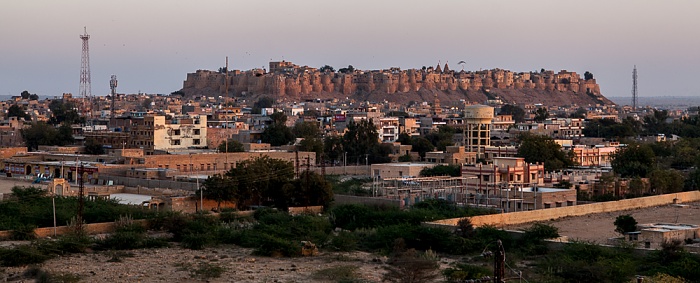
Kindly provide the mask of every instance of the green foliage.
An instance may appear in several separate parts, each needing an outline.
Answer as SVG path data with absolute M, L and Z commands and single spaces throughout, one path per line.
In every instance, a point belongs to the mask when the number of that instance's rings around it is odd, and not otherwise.
M 507 105 L 502 106 L 500 111 L 499 114 L 506 115 L 512 115 L 513 119 L 516 123 L 521 123 L 525 121 L 525 111 L 520 107 L 516 105 L 507 104 Z
M 87 138 L 84 145 L 84 150 L 86 154 L 94 155 L 98 155 L 105 154 L 105 151 L 103 145 L 93 138 Z
M 390 259 L 389 264 L 385 266 L 386 272 L 383 277 L 383 281 L 394 282 L 411 282 L 415 283 L 428 282 L 433 282 L 438 275 L 439 265 L 437 259 L 428 252 L 424 253 L 419 252 L 413 249 L 409 249 L 409 250 L 398 252 Z
M 489 269 L 479 266 L 462 263 L 459 263 L 444 270 L 443 269 L 443 274 L 448 282 L 464 282 L 471 279 L 481 279 L 491 275 L 492 273 Z
M 371 178 L 349 178 L 342 181 L 338 180 L 338 178 L 334 176 L 327 176 L 327 180 L 330 182 L 333 189 L 334 194 L 352 195 L 359 196 L 366 196 L 371 194 L 370 190 L 363 189 L 361 185 L 372 182 Z
M 36 235 L 34 231 L 37 227 L 34 225 L 29 224 L 25 224 L 18 227 L 14 230 L 13 230 L 10 238 L 13 240 L 31 240 L 36 238 Z
M 425 168 L 420 171 L 420 176 L 424 177 L 435 176 L 449 176 L 456 177 L 461 176 L 461 166 L 457 165 L 437 165 L 430 168 Z
M 294 175 L 294 170 L 291 162 L 271 158 L 268 156 L 263 156 L 241 162 L 240 164 L 226 173 L 223 177 L 229 180 L 235 187 L 233 199 L 235 199 L 238 208 L 245 209 L 255 204 L 260 205 L 281 203 L 280 198 L 286 197 L 283 188 L 285 184 L 291 182 Z
M 245 152 L 243 144 L 238 141 L 234 140 L 229 140 L 227 141 L 222 141 L 220 145 L 216 149 L 220 152 Z
M 650 172 L 649 175 L 649 182 L 651 186 L 651 193 L 658 194 L 663 194 L 674 193 L 682 191 L 684 184 L 685 178 L 679 171 L 671 169 L 658 169 Z
M 438 128 L 438 131 L 434 131 L 425 136 L 426 139 L 429 140 L 438 151 L 445 151 L 447 146 L 451 146 L 454 145 L 453 138 L 455 130 L 452 126 L 443 125 Z
M 426 151 L 427 152 L 434 151 L 435 147 L 429 140 L 424 137 L 413 137 L 411 145 L 412 145 L 412 149 L 410 149 L 414 152 L 418 152 L 419 155 L 421 159 L 425 158 Z
M 199 262 L 196 267 L 190 268 L 190 277 L 195 278 L 202 280 L 207 280 L 221 277 L 226 270 L 227 269 L 221 266 L 212 263 L 204 262 Z
M 584 76 L 584 80 L 589 80 L 594 79 L 594 77 L 592 73 L 588 71 L 585 71 Z
M 343 140 L 342 136 L 329 135 L 324 138 L 323 145 L 323 151 L 326 157 L 334 164 L 343 164 L 345 156 Z
M 652 170 L 656 160 L 654 152 L 649 145 L 630 143 L 626 147 L 619 150 L 614 154 L 611 163 L 614 171 L 622 177 L 646 177 Z
M 635 218 L 628 214 L 624 214 L 626 215 L 621 215 L 615 218 L 614 224 L 616 227 L 615 231 L 623 235 L 627 233 L 637 231 L 637 224 L 638 224 Z
M 63 124 L 58 129 L 50 125 L 43 122 L 36 122 L 29 125 L 31 126 L 20 130 L 25 143 L 30 150 L 37 150 L 39 145 L 56 145 L 61 146 L 72 143 L 74 139 L 72 135 L 72 130 L 69 124 Z
M 537 122 L 542 122 L 546 120 L 550 116 L 548 111 L 546 108 L 540 107 L 542 108 L 538 108 L 535 112 L 535 117 L 532 119 Z
M 282 112 L 276 112 L 269 116 L 273 119 L 272 124 L 266 127 L 262 134 L 262 142 L 271 144 L 271 146 L 278 146 L 290 144 L 294 140 L 294 136 L 291 131 L 289 127 L 286 126 L 286 115 Z
M 12 201 L 0 202 L 0 230 L 13 230 L 20 228 L 24 225 L 34 225 L 38 227 L 53 227 L 52 198 L 44 195 L 47 191 L 37 188 L 15 188 L 16 195 L 22 201 Z M 143 219 L 156 212 L 148 210 L 144 210 L 137 207 L 119 204 L 113 200 L 99 200 L 85 202 L 84 213 L 83 218 L 86 223 L 109 222 L 116 220 L 121 215 L 131 215 L 136 219 Z M 56 212 L 56 220 L 59 225 L 64 225 L 70 221 L 75 215 L 75 210 L 78 201 L 76 197 L 65 197 L 55 196 Z
M 267 96 L 263 96 L 258 99 L 254 104 L 252 108 L 252 113 L 255 114 L 260 114 L 262 108 L 271 108 L 274 104 L 274 99 L 270 97 Z
M 358 266 L 348 265 L 342 265 L 340 266 L 330 267 L 316 271 L 312 276 L 313 279 L 319 280 L 337 282 L 355 282 L 352 280 L 356 280 L 358 276 L 357 272 L 358 270 Z
M 586 125 L 582 132 L 586 137 L 599 137 L 612 140 L 613 139 L 619 140 L 624 138 L 636 136 L 641 132 L 641 124 L 637 121 L 631 118 L 628 118 L 619 123 L 612 119 L 593 119 L 586 122 Z
M 355 251 L 358 247 L 359 238 L 357 234 L 347 231 L 340 231 L 336 235 L 332 236 L 329 244 L 328 249 L 336 251 L 346 252 Z
M 320 68 L 319 67 L 319 72 L 325 73 L 326 72 L 332 73 L 336 71 L 335 70 L 332 66 L 326 65 L 325 65 Z
M 519 136 L 521 143 L 518 149 L 517 156 L 525 158 L 525 161 L 529 163 L 544 163 L 545 170 L 549 172 L 562 169 L 573 165 L 574 163 L 572 157 L 561 150 L 561 146 L 558 144 L 550 137 L 539 135 L 526 133 Z
M 16 104 L 14 104 L 8 108 L 7 113 L 7 117 L 13 117 L 24 118 L 25 121 L 31 121 L 31 116 L 25 112 L 23 108 Z
M 210 176 L 203 182 L 202 186 L 198 192 L 198 195 L 203 193 L 203 195 L 206 199 L 213 200 L 217 202 L 217 210 L 220 210 L 221 203 L 224 202 L 231 201 L 235 199 L 235 194 L 237 189 L 236 184 L 230 178 L 226 178 L 218 173 L 214 175 Z
M 348 74 L 352 73 L 356 70 L 355 69 L 352 65 L 348 65 L 348 67 L 346 68 L 341 68 L 337 71 L 340 73 L 343 73 Z
M 398 157 L 398 162 L 409 162 L 413 161 L 412 158 L 413 157 L 409 154 L 406 154 Z
M 367 162 L 370 164 L 377 163 L 378 159 L 382 159 L 386 157 L 386 155 L 376 155 L 373 153 L 379 153 L 378 149 L 379 145 L 377 128 L 374 124 L 372 119 L 364 119 L 357 122 L 351 120 L 347 125 L 347 129 L 342 138 L 342 142 L 344 151 L 347 152 L 348 161 L 354 161 L 359 164 L 363 164 Z
M 55 99 L 50 102 L 49 107 L 53 115 L 49 118 L 49 124 L 56 126 L 60 124 L 68 124 L 66 125 L 79 124 L 84 123 L 85 119 L 79 114 L 76 106 L 69 102 L 64 102 L 60 99 Z
M 34 245 L 22 245 L 9 248 L 0 248 L 0 265 L 6 267 L 21 266 L 33 264 L 39 264 L 53 257 L 53 255 L 44 252 L 40 250 Z

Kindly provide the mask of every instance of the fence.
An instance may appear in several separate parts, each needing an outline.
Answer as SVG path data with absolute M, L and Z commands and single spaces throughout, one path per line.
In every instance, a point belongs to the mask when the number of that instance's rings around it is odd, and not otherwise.
M 193 182 L 184 182 L 169 180 L 146 179 L 134 178 L 127 177 L 101 174 L 99 177 L 98 182 L 100 184 L 109 184 L 109 181 L 112 181 L 113 185 L 122 185 L 128 187 L 135 187 L 158 188 L 167 188 L 175 190 L 182 190 L 195 191 L 197 188 L 197 184 Z

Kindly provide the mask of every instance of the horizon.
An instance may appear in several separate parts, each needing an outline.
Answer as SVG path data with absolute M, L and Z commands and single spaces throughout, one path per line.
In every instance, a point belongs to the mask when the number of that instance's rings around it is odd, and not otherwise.
M 350 65 L 363 70 L 399 68 L 406 69 L 449 63 L 452 70 L 461 70 L 460 60 L 466 62 L 464 69 L 472 71 L 497 68 L 520 72 L 536 71 L 542 68 L 555 71 L 592 72 L 605 97 L 631 96 L 632 70 L 636 64 L 639 74 L 639 97 L 667 96 L 690 97 L 700 94 L 695 84 L 695 69 L 700 63 L 700 38 L 691 36 L 700 21 L 693 13 L 700 9 L 700 2 L 682 1 L 673 5 L 659 2 L 589 0 L 586 5 L 550 0 L 491 2 L 439 2 L 427 4 L 420 1 L 358 1 L 351 3 L 332 3 L 310 0 L 291 2 L 238 2 L 218 0 L 191 2 L 141 1 L 101 2 L 73 0 L 59 2 L 39 0 L 27 2 L 13 2 L 0 12 L 0 48 L 3 52 L 3 62 L 0 66 L 0 95 L 18 95 L 24 90 L 46 97 L 60 96 L 64 92 L 78 94 L 83 27 L 91 37 L 89 41 L 92 95 L 101 96 L 109 93 L 109 75 L 117 75 L 120 93 L 169 93 L 181 89 L 187 74 L 200 69 L 216 70 L 225 65 L 225 57 L 229 56 L 229 69 L 247 70 L 262 67 L 267 68 L 270 61 L 286 61 L 317 68 L 327 64 L 337 69 Z

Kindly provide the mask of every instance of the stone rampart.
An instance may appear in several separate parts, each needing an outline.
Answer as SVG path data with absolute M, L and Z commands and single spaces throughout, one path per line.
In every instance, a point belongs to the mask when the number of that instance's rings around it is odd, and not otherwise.
M 611 212 L 652 207 L 676 203 L 692 202 L 700 200 L 700 191 L 692 191 L 679 193 L 628 199 L 618 201 L 602 202 L 580 205 L 537 210 L 495 214 L 469 217 L 472 224 L 476 227 L 487 225 L 492 225 L 498 227 L 556 219 L 564 217 L 577 216 L 599 213 Z M 458 221 L 463 218 L 453 218 L 424 223 L 430 226 L 456 226 Z

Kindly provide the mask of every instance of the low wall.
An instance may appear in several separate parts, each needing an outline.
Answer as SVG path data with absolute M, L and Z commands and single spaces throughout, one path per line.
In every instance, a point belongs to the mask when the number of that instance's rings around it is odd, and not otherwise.
M 323 212 L 323 206 L 307 206 L 303 207 L 289 207 L 287 212 L 291 215 L 312 214 L 318 214 Z
M 376 205 L 384 205 L 388 206 L 401 207 L 402 201 L 400 200 L 388 199 L 372 197 L 367 197 L 344 195 L 339 195 L 334 195 L 334 200 L 335 204 L 353 204 Z
M 42 228 L 38 228 L 34 230 L 35 233 L 38 238 L 42 238 L 51 237 L 55 235 L 62 235 L 70 232 L 75 227 L 69 226 L 59 226 L 55 228 L 51 227 Z M 115 222 L 108 222 L 104 223 L 98 223 L 86 224 L 82 226 L 88 234 L 95 234 L 110 233 L 114 231 L 116 226 Z M 12 231 L 0 231 L 0 238 L 6 239 L 11 237 Z M 133 220 L 134 223 L 138 223 L 142 225 L 146 225 L 147 220 Z
M 127 187 L 135 187 L 158 188 L 168 188 L 176 190 L 184 190 L 195 191 L 197 188 L 196 183 L 190 182 L 181 182 L 169 180 L 142 179 L 138 178 L 132 178 L 120 176 L 109 175 L 101 174 L 98 179 L 98 184 L 106 184 L 112 180 L 114 185 L 123 185 Z
M 325 167 L 325 174 L 330 175 L 370 175 L 371 170 L 369 166 L 333 166 L 331 167 Z M 322 168 L 318 167 L 315 167 L 311 170 L 319 174 L 322 172 Z
M 589 204 L 545 209 L 507 213 L 495 214 L 469 217 L 472 225 L 477 226 L 492 225 L 498 227 L 555 219 L 572 216 L 581 216 L 591 214 L 620 211 L 652 207 L 676 203 L 692 202 L 700 200 L 700 191 L 678 193 L 606 202 L 601 202 Z M 463 218 L 454 218 L 435 221 L 425 223 L 429 226 L 456 226 L 458 221 Z

